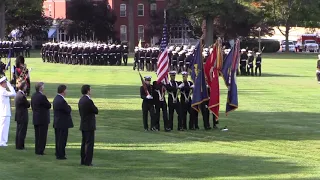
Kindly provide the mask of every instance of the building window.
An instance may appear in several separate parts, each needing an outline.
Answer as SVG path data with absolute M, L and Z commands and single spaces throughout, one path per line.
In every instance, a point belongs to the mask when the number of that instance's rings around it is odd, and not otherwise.
M 144 41 L 144 26 L 143 25 L 139 25 L 138 28 L 138 40 L 142 39 L 140 40 L 143 41 Z
M 120 28 L 120 41 L 122 42 L 123 41 L 127 41 L 127 26 L 125 25 L 121 25 Z
M 151 3 L 150 5 L 150 9 L 151 13 L 155 13 L 157 9 L 157 4 L 155 3 Z
M 126 4 L 120 4 L 120 17 L 126 17 Z
M 138 16 L 144 16 L 144 5 L 142 4 L 138 4 Z

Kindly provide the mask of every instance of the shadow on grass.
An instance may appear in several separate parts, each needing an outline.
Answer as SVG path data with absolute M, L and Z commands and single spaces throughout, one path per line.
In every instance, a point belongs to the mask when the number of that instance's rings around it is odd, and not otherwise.
M 38 179 L 65 179 L 70 176 L 76 179 L 86 177 L 88 172 L 93 180 L 108 177 L 112 179 L 157 179 L 170 178 L 189 179 L 212 178 L 223 178 L 227 179 L 233 177 L 243 177 L 243 179 L 252 176 L 267 177 L 270 175 L 297 173 L 305 171 L 308 168 L 294 163 L 284 162 L 278 158 L 263 157 L 244 155 L 235 155 L 224 153 L 193 153 L 177 152 L 171 153 L 159 150 L 143 150 L 139 149 L 121 150 L 113 150 L 94 148 L 93 167 L 80 166 L 80 148 L 66 148 L 68 160 L 62 161 L 55 160 L 54 155 L 54 146 L 46 148 L 47 155 L 40 157 L 34 155 L 31 149 L 24 152 L 13 150 L 7 152 L 15 156 L 5 156 L 0 160 L 10 165 L 14 162 L 25 161 L 19 165 L 24 168 L 14 168 L 10 177 L 15 177 L 34 178 L 35 169 L 44 169 L 37 176 Z
M 100 127 L 103 129 L 118 129 L 125 130 L 140 131 L 142 135 L 147 134 L 153 134 L 168 137 L 163 139 L 159 139 L 160 143 L 166 142 L 173 143 L 176 141 L 186 142 L 191 141 L 210 142 L 219 141 L 245 141 L 268 140 L 286 140 L 290 141 L 311 140 L 318 140 L 320 126 L 318 122 L 319 113 L 283 112 L 248 112 L 240 111 L 233 112 L 226 117 L 225 115 L 221 113 L 219 126 L 222 127 L 227 126 L 230 131 L 224 132 L 217 130 L 204 131 L 202 115 L 200 113 L 198 117 L 200 130 L 194 131 L 190 130 L 181 132 L 176 130 L 178 122 L 175 114 L 174 120 L 174 131 L 168 133 L 163 131 L 164 123 L 161 115 L 160 127 L 161 125 L 161 132 L 143 132 L 142 115 L 141 110 L 130 111 L 126 110 L 107 110 L 104 112 L 102 111 L 98 118 L 98 126 L 104 124 L 104 122 L 108 122 L 108 127 Z M 137 138 L 138 142 L 143 139 L 144 143 L 154 143 L 153 139 Z M 213 122 L 213 115 L 210 119 L 211 126 Z M 122 140 L 126 143 L 126 138 Z M 150 125 L 150 117 L 149 119 L 149 127 Z M 131 138 L 128 142 L 132 142 Z
M 95 148 L 93 163 L 96 165 L 89 170 L 99 174 L 105 173 L 120 176 L 124 173 L 129 179 L 144 178 L 191 178 L 191 179 L 220 177 L 241 176 L 247 177 L 255 175 L 256 176 L 262 176 L 278 174 L 294 173 L 304 170 L 304 168 L 293 163 L 284 162 L 280 162 L 275 158 L 253 157 L 227 154 L 213 153 L 169 153 L 158 150 L 106 150 Z M 68 149 L 67 151 L 73 154 L 78 154 L 80 150 L 72 149 Z M 71 167 L 76 165 L 70 163 Z
M 236 76 L 239 78 L 250 78 L 255 77 L 259 78 L 268 77 L 311 77 L 309 76 L 300 75 L 288 74 L 280 74 L 268 73 L 264 73 L 262 72 L 261 76 L 250 76 L 252 75 L 244 76 Z
M 288 53 L 284 52 L 285 53 L 280 52 L 278 53 L 265 53 L 262 55 L 262 59 L 266 58 L 266 59 L 270 60 L 274 59 L 281 60 L 298 60 L 315 59 L 316 61 L 318 53 L 291 53 L 293 52 Z
M 135 86 L 131 85 L 105 85 L 99 86 L 95 85 L 91 85 L 92 93 L 92 97 L 95 98 L 117 99 L 130 99 L 135 98 L 140 99 L 140 87 L 139 85 Z M 59 85 L 63 84 L 67 86 L 67 94 L 66 98 L 79 98 L 79 100 L 82 96 L 81 91 L 81 87 L 85 84 L 80 84 L 58 83 L 50 83 L 44 82 L 45 84 L 45 94 L 46 94 L 48 98 L 53 98 L 55 97 L 57 93 L 57 89 Z M 31 82 L 31 94 L 35 92 L 34 87 L 35 83 L 37 82 Z
M 140 95 L 140 84 L 136 85 L 91 85 L 92 93 L 92 97 L 94 98 L 117 99 L 134 99 L 141 100 Z M 67 94 L 66 98 L 79 98 L 79 100 L 82 96 L 81 91 L 81 87 L 86 83 L 82 84 L 62 83 L 48 83 L 44 81 L 45 85 L 45 90 L 44 94 L 46 94 L 48 98 L 53 98 L 55 97 L 57 93 L 57 89 L 59 85 L 63 84 L 67 86 Z M 271 93 L 273 92 L 269 90 L 255 89 L 239 89 L 238 92 L 240 94 L 256 94 Z M 31 95 L 35 92 L 34 87 L 37 82 L 31 82 Z M 219 90 L 222 95 L 227 93 L 227 91 L 225 90 Z M 168 94 L 166 93 L 165 97 L 168 98 Z M 180 93 L 179 98 L 181 95 Z

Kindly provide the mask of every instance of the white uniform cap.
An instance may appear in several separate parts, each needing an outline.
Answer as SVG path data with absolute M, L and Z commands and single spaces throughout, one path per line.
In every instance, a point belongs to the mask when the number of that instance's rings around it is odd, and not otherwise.
M 4 81 L 8 79 L 4 76 L 1 78 L 0 79 L 0 83 L 4 82 Z
M 144 76 L 145 80 L 151 80 L 152 76 L 145 76 L 145 78 Z
M 171 71 L 170 70 L 169 75 L 176 75 L 176 71 Z
M 241 49 L 241 52 L 245 52 L 247 50 L 245 49 Z
M 184 75 L 188 75 L 189 74 L 185 71 L 184 71 L 181 73 L 184 77 Z
M 262 53 L 258 52 L 257 51 L 256 55 L 260 55 Z

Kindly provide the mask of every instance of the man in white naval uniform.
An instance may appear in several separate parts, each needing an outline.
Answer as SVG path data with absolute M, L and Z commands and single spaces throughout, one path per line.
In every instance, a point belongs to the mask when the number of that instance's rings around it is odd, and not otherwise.
M 10 97 L 15 97 L 16 93 L 14 89 L 10 83 L 8 82 L 6 77 L 4 76 L 2 77 L 0 77 L 0 146 L 7 146 L 9 131 L 10 122 L 11 112 L 10 101 Z M 7 87 L 10 90 L 8 91 L 7 92 Z

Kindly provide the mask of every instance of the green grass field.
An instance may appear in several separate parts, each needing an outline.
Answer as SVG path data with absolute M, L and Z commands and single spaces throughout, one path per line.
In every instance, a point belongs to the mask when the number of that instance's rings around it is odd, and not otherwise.
M 45 93 L 51 102 L 55 95 L 57 86 L 62 83 L 68 85 L 68 94 L 66 99 L 73 109 L 72 115 L 75 127 L 69 131 L 69 137 L 66 153 L 69 160 L 63 161 L 56 160 L 54 154 L 54 134 L 51 122 L 48 135 L 48 142 L 44 156 L 35 156 L 34 151 L 34 133 L 30 111 L 29 127 L 26 141 L 27 151 L 17 151 L 14 144 L 16 123 L 12 117 L 10 126 L 9 146 L 0 150 L 0 179 L 18 180 L 23 179 L 39 179 L 43 180 L 64 179 L 91 180 L 98 179 L 133 180 L 154 179 L 222 179 L 233 180 L 270 179 L 274 180 L 283 179 L 320 179 L 320 120 L 319 85 L 315 79 L 316 54 L 309 55 L 295 54 L 264 54 L 262 66 L 263 77 L 238 77 L 239 109 L 226 117 L 224 113 L 227 91 L 221 79 L 221 110 L 220 127 L 228 126 L 229 132 L 222 132 L 217 130 L 205 131 L 199 116 L 201 130 L 197 131 L 171 132 L 144 132 L 142 124 L 141 101 L 139 93 L 139 88 L 141 84 L 137 71 L 133 71 L 131 66 L 111 67 L 101 66 L 78 66 L 42 63 L 41 58 L 31 58 L 26 60 L 28 67 L 32 67 L 31 82 L 45 81 Z M 92 99 L 100 110 L 97 120 L 96 140 L 93 163 L 95 167 L 88 167 L 80 166 L 80 150 L 81 134 L 79 130 L 79 114 L 77 108 L 78 101 L 81 96 L 80 87 L 84 84 L 92 84 Z M 155 78 L 155 73 L 143 72 L 143 75 L 151 75 Z M 175 118 L 174 129 L 178 126 Z

